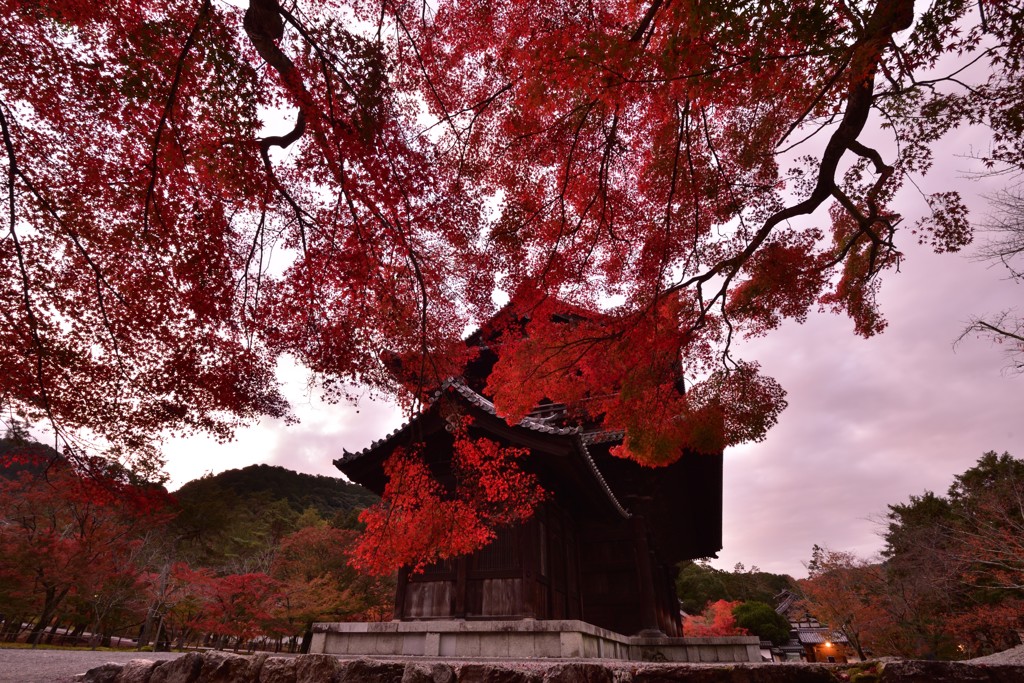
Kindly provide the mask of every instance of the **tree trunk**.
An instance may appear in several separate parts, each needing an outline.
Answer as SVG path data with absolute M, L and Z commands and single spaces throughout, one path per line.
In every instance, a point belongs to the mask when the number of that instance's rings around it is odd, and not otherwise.
M 45 640 L 46 644 L 52 644 L 54 639 L 61 624 L 61 616 L 57 616 L 54 620 L 50 628 Z
M 170 650 L 170 646 L 164 647 L 161 639 L 163 635 L 164 620 L 164 616 L 161 614 L 157 623 L 156 631 L 154 641 L 153 651 Z
M 18 614 L 13 617 L 7 619 L 2 632 L 2 639 L 11 642 L 15 642 L 23 629 L 24 619 L 24 614 Z
M 308 625 L 305 631 L 304 631 L 300 649 L 300 654 L 308 654 L 310 647 L 313 633 L 310 627 Z
M 150 643 L 150 638 L 154 628 L 154 624 L 156 617 L 157 610 L 151 605 L 147 611 L 146 618 L 142 625 L 138 636 L 137 649 L 141 649 Z M 153 642 L 158 642 L 159 635 L 157 635 Z
M 30 632 L 27 642 L 31 643 L 34 648 L 39 644 L 42 632 L 54 618 L 56 610 L 69 591 L 69 586 L 58 592 L 54 586 L 46 588 L 45 597 L 42 613 Z

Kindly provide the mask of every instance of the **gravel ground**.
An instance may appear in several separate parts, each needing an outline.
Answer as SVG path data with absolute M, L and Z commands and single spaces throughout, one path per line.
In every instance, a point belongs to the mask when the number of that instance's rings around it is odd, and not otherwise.
M 132 659 L 175 659 L 183 653 L 119 651 L 5 649 L 0 647 L 0 683 L 69 683 L 75 680 L 76 675 L 108 662 L 124 663 Z
M 1024 664 L 1024 644 L 1016 647 L 990 655 L 973 659 L 968 661 L 972 663 L 993 664 Z

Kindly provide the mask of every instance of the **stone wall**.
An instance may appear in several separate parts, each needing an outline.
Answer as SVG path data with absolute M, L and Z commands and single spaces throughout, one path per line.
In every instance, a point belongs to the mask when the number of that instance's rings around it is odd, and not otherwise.
M 1024 666 L 912 661 L 853 665 L 778 664 L 701 665 L 622 662 L 597 663 L 532 661 L 495 663 L 476 663 L 418 660 L 414 661 L 343 660 L 327 655 L 310 655 L 295 657 L 244 656 L 215 652 L 191 653 L 166 661 L 134 660 L 126 664 L 109 664 L 92 669 L 83 676 L 83 683 L 843 683 L 1021 683 L 1024 679 Z

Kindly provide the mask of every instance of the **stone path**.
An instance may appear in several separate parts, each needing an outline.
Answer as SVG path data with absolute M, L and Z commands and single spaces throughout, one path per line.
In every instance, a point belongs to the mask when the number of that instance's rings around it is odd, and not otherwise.
M 132 659 L 144 658 L 154 660 L 176 659 L 183 653 L 125 651 L 121 652 L 80 650 L 12 649 L 0 647 L 0 683 L 69 683 L 75 680 L 75 676 L 108 662 L 124 663 Z
M 968 661 L 973 663 L 992 664 L 1024 664 L 1024 644 L 1023 644 L 1010 649 L 990 655 L 973 659 Z

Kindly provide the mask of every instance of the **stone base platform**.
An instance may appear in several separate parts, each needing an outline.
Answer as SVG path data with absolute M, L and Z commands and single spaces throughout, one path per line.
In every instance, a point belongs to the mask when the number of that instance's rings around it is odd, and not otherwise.
M 470 621 L 460 620 L 314 623 L 310 653 L 356 656 L 414 656 L 456 658 L 519 659 L 594 659 L 705 663 L 761 662 L 759 639 L 752 636 L 701 638 L 629 637 L 577 620 L 526 620 L 509 621 Z

